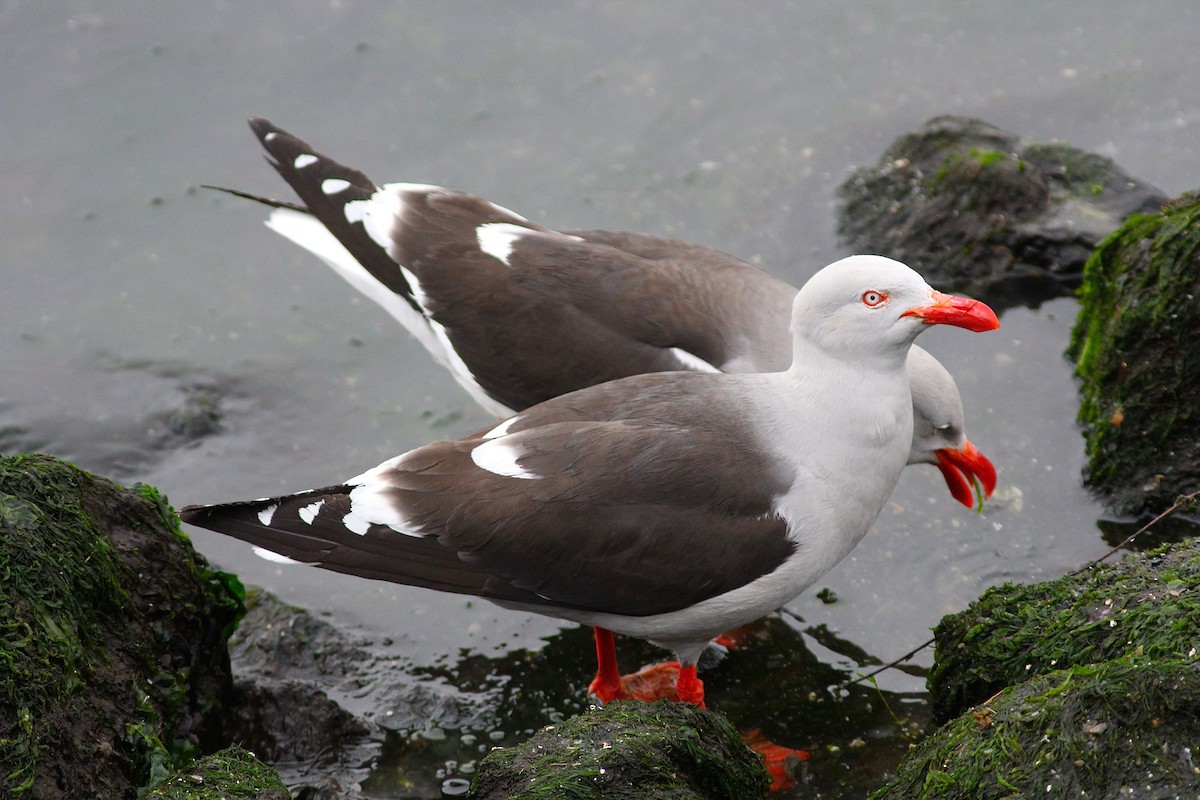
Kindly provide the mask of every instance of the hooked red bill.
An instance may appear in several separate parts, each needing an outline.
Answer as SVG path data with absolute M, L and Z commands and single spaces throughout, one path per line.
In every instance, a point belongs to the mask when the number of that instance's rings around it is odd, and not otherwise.
M 981 301 L 943 293 L 934 290 L 932 294 L 930 304 L 923 306 L 915 306 L 904 311 L 901 316 L 915 316 L 920 318 L 927 324 L 947 324 L 978 332 L 993 330 L 1000 328 L 999 319 L 991 308 Z
M 973 482 L 977 480 L 982 489 L 985 497 L 990 497 L 994 490 L 997 482 L 997 475 L 994 465 L 968 439 L 959 450 L 945 448 L 935 451 L 938 460 L 936 466 L 941 472 L 953 497 L 969 508 L 974 506 Z

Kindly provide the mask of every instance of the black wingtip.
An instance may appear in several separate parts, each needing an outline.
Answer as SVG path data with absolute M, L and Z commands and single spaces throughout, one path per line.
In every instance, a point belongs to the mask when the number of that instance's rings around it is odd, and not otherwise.
M 260 140 L 270 133 L 281 133 L 286 134 L 286 131 L 276 126 L 264 117 L 256 116 L 252 116 L 248 118 L 248 123 L 251 129 Z

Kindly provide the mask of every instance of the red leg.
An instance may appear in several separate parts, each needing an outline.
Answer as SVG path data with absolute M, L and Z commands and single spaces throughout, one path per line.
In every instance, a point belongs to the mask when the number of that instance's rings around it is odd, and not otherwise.
M 705 707 L 703 682 L 698 679 L 695 664 L 681 665 L 677 682 L 677 691 L 679 699 L 683 702 L 691 703 L 703 708 Z
M 598 627 L 594 627 L 594 634 L 598 667 L 596 676 L 589 686 L 589 692 L 605 703 L 618 699 L 628 698 L 616 658 L 614 636 L 611 631 Z

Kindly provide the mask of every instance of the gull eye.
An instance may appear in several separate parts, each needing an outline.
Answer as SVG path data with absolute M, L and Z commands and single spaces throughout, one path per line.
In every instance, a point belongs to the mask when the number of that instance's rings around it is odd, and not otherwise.
M 870 308 L 875 308 L 884 304 L 888 299 L 888 293 L 876 290 L 867 290 L 862 295 L 861 299 L 864 305 Z

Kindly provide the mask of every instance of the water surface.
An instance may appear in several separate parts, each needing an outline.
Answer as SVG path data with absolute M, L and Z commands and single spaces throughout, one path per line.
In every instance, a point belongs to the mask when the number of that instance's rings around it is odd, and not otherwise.
M 395 323 L 312 258 L 263 228 L 256 207 L 196 188 L 206 182 L 286 197 L 243 120 L 261 114 L 380 180 L 428 181 L 472 190 L 552 227 L 642 230 L 696 241 L 751 259 L 796 284 L 843 254 L 834 232 L 836 189 L 852 168 L 875 160 L 893 139 L 940 113 L 966 114 L 1041 140 L 1057 138 L 1105 155 L 1172 195 L 1196 186 L 1200 13 L 1190 1 L 1022 6 L 877 2 L 851 4 L 597 3 L 269 3 L 108 4 L 78 1 L 0 5 L 0 240 L 0 451 L 39 448 L 125 482 L 153 482 L 178 505 L 266 495 L 335 482 L 426 440 L 474 431 L 489 420 Z M 1102 553 L 1101 508 L 1078 485 L 1083 445 L 1073 422 L 1077 394 L 1062 352 L 1077 308 L 1064 299 L 1006 313 L 997 335 L 934 330 L 921 339 L 959 378 L 972 439 L 998 465 L 1002 489 L 981 517 L 952 502 L 933 468 L 909 469 L 871 536 L 819 584 L 837 596 L 831 605 L 808 593 L 788 605 L 775 636 L 742 663 L 807 665 L 808 686 L 833 685 L 865 655 L 889 661 L 926 639 L 929 627 L 994 583 L 1051 578 Z M 518 673 L 530 655 L 567 641 L 587 645 L 569 626 L 459 598 L 261 562 L 241 544 L 197 529 L 197 548 L 226 569 L 390 645 L 409 668 L 457 691 L 473 670 Z M 817 749 L 828 769 L 810 791 L 856 795 L 829 776 L 850 763 L 820 748 L 872 737 L 873 724 L 900 730 L 904 714 L 861 724 L 861 731 L 826 725 L 782 684 L 767 706 L 736 702 L 734 656 L 713 673 L 740 725 L 759 708 L 781 708 L 776 734 Z M 480 743 L 451 737 L 415 761 L 393 742 L 388 751 L 422 778 L 405 790 L 381 773 L 368 786 L 382 797 L 434 792 L 442 776 L 459 774 Z M 217 400 L 221 430 L 188 447 L 174 411 Z M 572 708 L 579 696 L 561 692 L 505 732 L 511 736 Z M 921 677 L 893 669 L 878 676 L 880 690 L 919 701 Z

